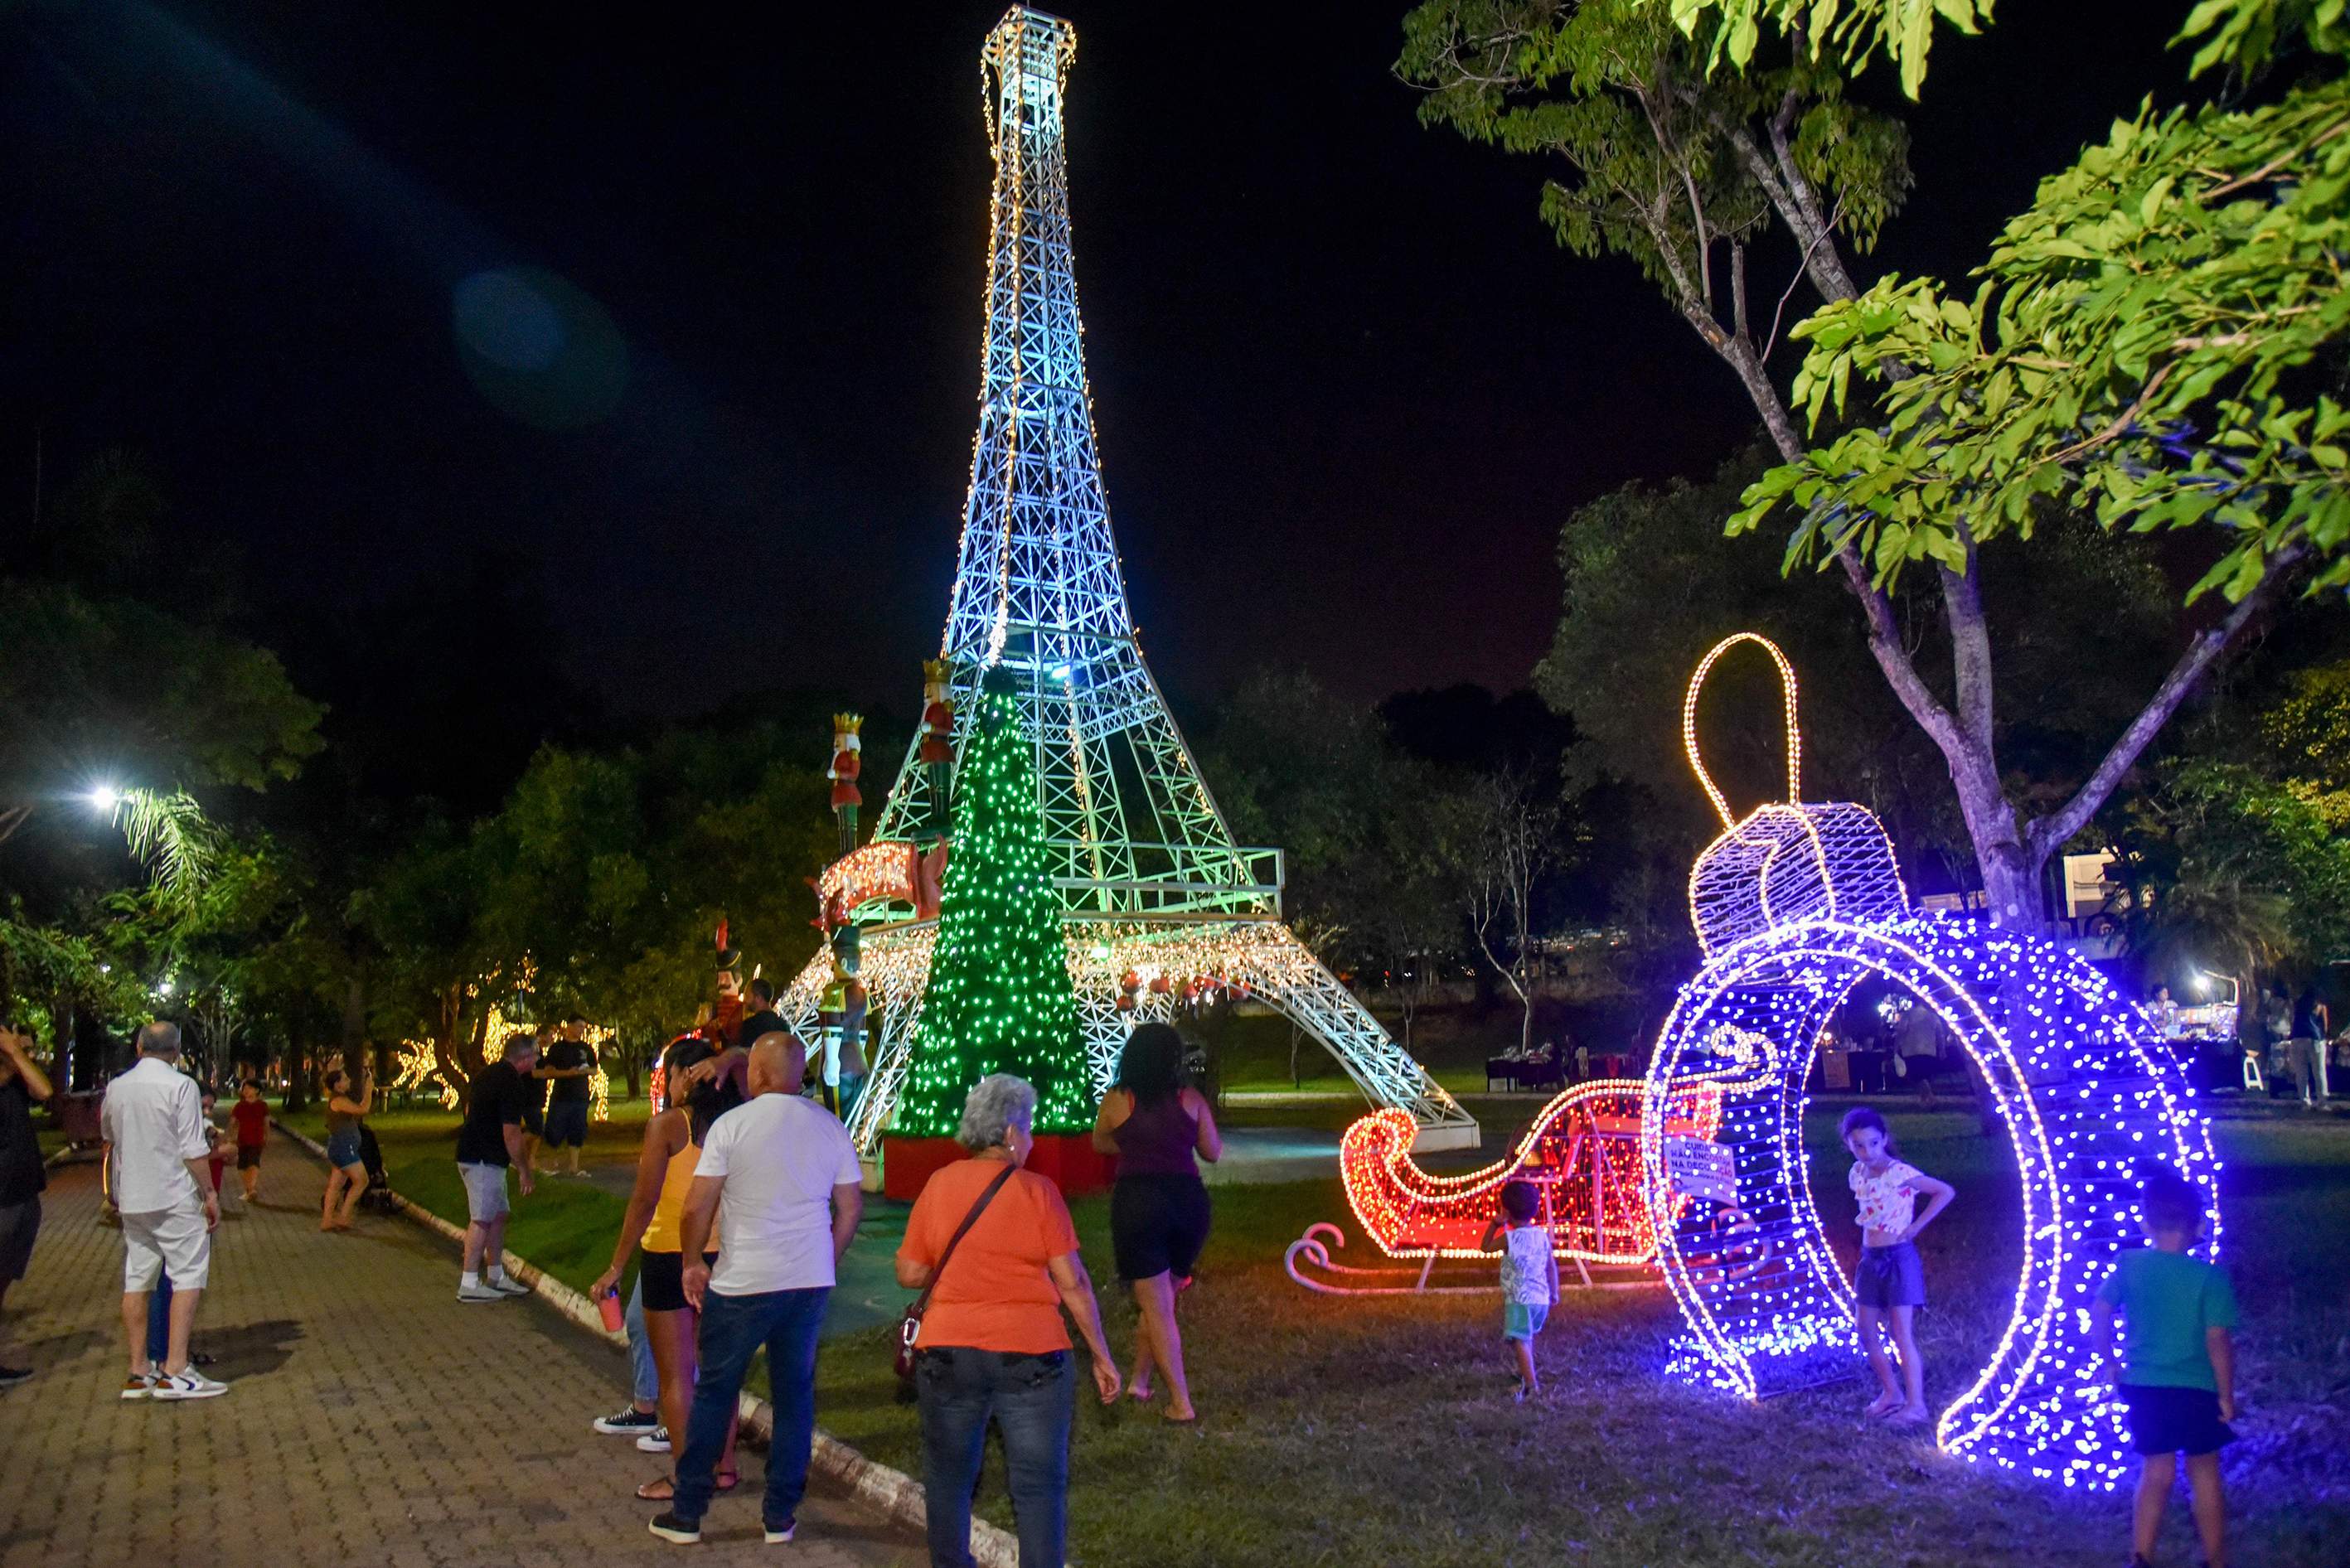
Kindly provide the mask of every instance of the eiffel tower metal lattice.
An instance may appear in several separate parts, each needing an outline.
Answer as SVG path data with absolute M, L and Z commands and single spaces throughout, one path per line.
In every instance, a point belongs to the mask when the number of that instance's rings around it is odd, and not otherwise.
M 1107 1085 L 1125 1035 L 1137 1021 L 1170 1016 L 1184 980 L 1209 976 L 1273 1006 L 1321 1040 L 1371 1101 L 1411 1112 L 1426 1148 L 1474 1145 L 1477 1126 L 1281 922 L 1281 852 L 1237 846 L 1141 655 L 1109 526 L 1089 401 L 1073 263 L 1063 99 L 1076 31 L 1063 19 L 1015 6 L 989 33 L 981 54 L 983 99 L 994 161 L 983 389 L 958 566 L 940 656 L 951 666 L 959 756 L 982 672 L 1001 664 L 1019 680 L 1023 720 L 1034 740 L 1049 857 L 1066 907 L 1070 957 L 1097 1091 Z M 865 981 L 883 1036 L 850 1128 L 862 1150 L 877 1147 L 904 1077 L 935 928 L 899 895 L 857 902 Z M 945 815 L 916 741 L 872 832 L 876 844 L 917 843 L 944 827 Z M 788 1020 L 812 1023 L 830 970 L 820 953 L 778 1002 Z

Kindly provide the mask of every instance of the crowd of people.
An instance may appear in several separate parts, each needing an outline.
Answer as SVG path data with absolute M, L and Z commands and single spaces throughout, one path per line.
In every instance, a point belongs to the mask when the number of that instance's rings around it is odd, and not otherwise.
M 1129 1372 L 1121 1372 L 1061 1189 L 1025 1167 L 1035 1145 L 1035 1088 L 1007 1074 L 986 1076 L 969 1092 L 956 1136 L 969 1157 L 937 1170 L 919 1193 L 894 1258 L 898 1283 L 920 1293 L 908 1319 L 904 1364 L 921 1433 L 930 1554 L 934 1564 L 968 1564 L 972 1503 L 989 1428 L 1000 1433 L 1024 1564 L 1066 1561 L 1070 1445 L 1081 1364 L 1101 1402 L 1158 1397 L 1170 1423 L 1198 1419 L 1176 1310 L 1211 1225 L 1201 1167 L 1223 1148 L 1211 1102 L 1186 1080 L 1184 1041 L 1165 1023 L 1133 1030 L 1090 1137 L 1119 1163 L 1109 1211 L 1115 1263 L 1139 1310 Z M 629 1404 L 593 1426 L 672 1462 L 635 1488 L 658 1538 L 693 1543 L 715 1499 L 738 1489 L 737 1408 L 750 1363 L 764 1347 L 775 1414 L 760 1511 L 766 1542 L 792 1541 L 806 1490 L 816 1414 L 816 1350 L 838 1267 L 864 1217 L 863 1169 L 821 1072 L 754 982 L 739 1013 L 671 1043 L 661 1064 L 669 1102 L 648 1119 L 610 1262 L 588 1293 L 612 1303 L 633 1262 L 636 1281 L 624 1312 L 634 1371 Z M 225 1129 L 213 1122 L 213 1096 L 179 1068 L 180 1031 L 159 1020 L 138 1032 L 136 1065 L 111 1081 L 99 1116 L 108 1185 L 124 1238 L 125 1399 L 199 1400 L 225 1393 L 192 1348 L 232 1144 L 244 1199 L 254 1198 L 269 1116 L 255 1083 L 242 1083 Z M 2157 1170 L 2140 1196 L 2150 1247 L 2126 1254 L 2088 1308 L 2102 1339 L 2121 1335 L 2113 1367 L 2129 1438 L 2144 1459 L 2133 1527 L 2139 1561 L 2149 1556 L 2182 1453 L 2207 1559 L 2222 1562 L 2225 1525 L 2217 1450 L 2232 1438 L 2234 1302 L 2224 1273 L 2189 1255 L 2204 1223 L 2199 1195 L 2175 1174 Z M 1854 1280 L 1861 1340 L 1878 1390 L 1865 1417 L 1910 1428 L 1930 1419 L 1913 1319 L 1928 1298 L 1916 1238 L 1957 1198 L 1954 1189 L 1900 1158 L 1884 1116 L 1862 1106 L 1842 1118 L 1862 1245 Z M 474 1080 L 455 1149 L 469 1210 L 457 1299 L 488 1303 L 531 1293 L 504 1268 L 509 1172 L 523 1196 L 534 1192 L 532 1112 L 544 1104 L 544 1145 L 577 1151 L 559 1085 L 584 1080 L 595 1059 L 577 1029 L 513 1035 Z M 1483 1244 L 1501 1265 L 1502 1329 L 1523 1401 L 1541 1388 L 1534 1344 L 1561 1293 L 1557 1260 L 1533 1183 L 1507 1183 Z M 24 1035 L 0 1026 L 0 1294 L 24 1273 L 39 1225 L 43 1181 L 28 1112 L 51 1091 Z M 325 1081 L 328 1166 L 320 1229 L 345 1230 L 366 1177 L 357 1134 L 373 1099 L 369 1082 L 334 1069 Z M 0 1364 L 0 1385 L 32 1375 Z
M 1064 1197 L 1053 1181 L 1024 1168 L 1034 1145 L 1035 1088 L 1014 1076 L 990 1075 L 972 1089 L 956 1136 L 971 1157 L 934 1173 L 914 1203 L 894 1265 L 899 1283 L 921 1293 L 910 1378 L 922 1433 L 931 1557 L 939 1564 L 969 1563 L 970 1505 L 990 1424 L 1002 1434 L 1025 1563 L 1064 1562 L 1076 1338 L 1085 1344 L 1099 1398 L 1164 1399 L 1170 1423 L 1198 1419 L 1174 1310 L 1208 1233 L 1211 1210 L 1198 1164 L 1222 1152 L 1211 1106 L 1185 1079 L 1183 1042 L 1171 1027 L 1150 1023 L 1133 1032 L 1091 1137 L 1120 1160 L 1111 1204 L 1114 1252 L 1140 1312 L 1130 1376 L 1120 1374 Z M 660 1065 L 668 1103 L 648 1120 L 609 1264 L 589 1289 L 592 1301 L 614 1303 L 633 1260 L 636 1281 L 618 1315 L 631 1345 L 629 1403 L 592 1425 L 673 1462 L 634 1490 L 642 1501 L 666 1505 L 648 1521 L 662 1540 L 695 1542 L 712 1501 L 740 1486 L 735 1450 L 738 1397 L 754 1355 L 764 1346 L 775 1417 L 761 1507 L 764 1540 L 791 1541 L 805 1490 L 815 1420 L 816 1347 L 839 1262 L 863 1219 L 863 1169 L 830 1094 L 838 1085 L 773 1010 L 773 992 L 754 980 L 737 1018 L 721 1013 L 669 1045 Z M 456 1151 L 470 1211 L 457 1297 L 485 1303 L 528 1293 L 503 1269 L 510 1172 L 520 1196 L 533 1191 L 528 1126 L 533 1089 L 548 1066 L 540 1039 L 517 1033 L 473 1083 Z M 545 1137 L 557 1136 L 551 1104 Z

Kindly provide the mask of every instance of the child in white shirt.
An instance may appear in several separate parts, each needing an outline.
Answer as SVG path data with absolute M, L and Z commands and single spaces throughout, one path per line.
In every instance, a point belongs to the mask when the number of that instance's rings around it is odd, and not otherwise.
M 1514 1398 L 1521 1403 L 1540 1389 L 1532 1341 L 1544 1326 L 1549 1309 L 1561 1294 L 1557 1264 L 1549 1227 L 1537 1222 L 1541 1197 L 1532 1181 L 1515 1180 L 1504 1184 L 1500 1194 L 1501 1213 L 1490 1224 L 1480 1247 L 1491 1248 L 1498 1233 L 1503 1242 L 1501 1257 L 1501 1281 L 1503 1302 L 1503 1338 L 1514 1351 L 1520 1379 Z

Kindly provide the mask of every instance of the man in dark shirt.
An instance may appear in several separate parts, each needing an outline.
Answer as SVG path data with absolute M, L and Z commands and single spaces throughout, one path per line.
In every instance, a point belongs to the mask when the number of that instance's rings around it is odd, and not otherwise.
M 587 1020 L 576 1013 L 565 1021 L 558 1038 L 546 1049 L 535 1077 L 553 1083 L 546 1112 L 545 1147 L 569 1149 L 567 1175 L 584 1176 L 580 1165 L 591 1102 L 591 1080 L 598 1064 L 598 1053 L 583 1038 Z
M 750 1051 L 758 1040 L 771 1033 L 792 1034 L 791 1029 L 773 1008 L 775 992 L 772 983 L 761 978 L 752 980 L 744 993 L 754 1011 L 738 1024 L 732 1043 L 716 1054 L 696 1064 L 684 1080 L 686 1085 L 706 1082 L 720 1083 L 725 1106 L 731 1106 L 750 1097 L 747 1087 L 747 1065 Z
M 456 1158 L 467 1196 L 469 1214 L 458 1300 L 464 1303 L 489 1302 L 530 1293 L 528 1288 L 509 1278 L 503 1265 L 503 1242 L 509 1209 L 504 1184 L 508 1167 L 519 1165 L 519 1191 L 526 1197 L 533 1192 L 533 1176 L 524 1158 L 522 1126 L 526 1102 L 544 1090 L 531 1075 L 536 1064 L 537 1043 L 530 1033 L 517 1033 L 507 1037 L 502 1059 L 484 1067 L 473 1080 L 470 1104 L 457 1137 Z
M 46 1176 L 30 1116 L 30 1104 L 49 1099 L 52 1086 L 33 1058 L 34 1037 L 0 1022 L 0 1302 L 12 1283 L 25 1277 L 39 1227 Z M 0 1387 L 21 1383 L 33 1376 L 31 1369 L 0 1366 Z
M 736 1031 L 733 1044 L 746 1053 L 759 1039 L 771 1033 L 789 1033 L 788 1027 L 774 1009 L 775 990 L 772 983 L 759 977 L 750 982 L 746 992 L 751 1010 Z

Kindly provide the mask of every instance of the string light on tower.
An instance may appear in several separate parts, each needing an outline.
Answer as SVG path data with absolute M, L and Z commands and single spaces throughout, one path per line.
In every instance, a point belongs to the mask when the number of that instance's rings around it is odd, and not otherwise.
M 1475 1123 L 1283 925 L 1279 851 L 1240 846 L 1200 774 L 1143 654 L 1113 535 L 1087 369 L 1076 279 L 1066 89 L 1077 40 L 1068 21 L 1015 5 L 985 35 L 978 72 L 992 167 L 980 394 L 952 591 L 936 658 L 924 665 L 922 721 L 863 848 L 825 877 L 826 916 L 843 915 L 858 928 L 878 1038 L 849 1130 L 862 1151 L 879 1153 L 886 1135 L 918 1141 L 893 1116 L 922 1023 L 919 978 L 932 951 L 941 871 L 963 853 L 942 838 L 956 760 L 972 746 L 983 673 L 1008 676 L 1032 757 L 1045 872 L 1058 905 L 1092 1089 L 1103 1087 L 1134 1022 L 1179 1011 L 1218 974 L 1276 1008 L 1326 1045 L 1374 1100 L 1412 1112 L 1423 1145 L 1473 1146 Z M 831 963 L 820 954 L 778 1000 L 783 1016 L 804 1027 L 818 1019 Z M 1121 1008 L 1117 981 L 1127 967 L 1157 960 L 1167 991 L 1141 987 Z M 1107 976 L 1083 957 L 1098 946 L 1115 952 Z M 1189 949 L 1179 960 L 1156 950 L 1164 937 Z M 912 996 L 889 994 L 891 982 L 911 981 Z

